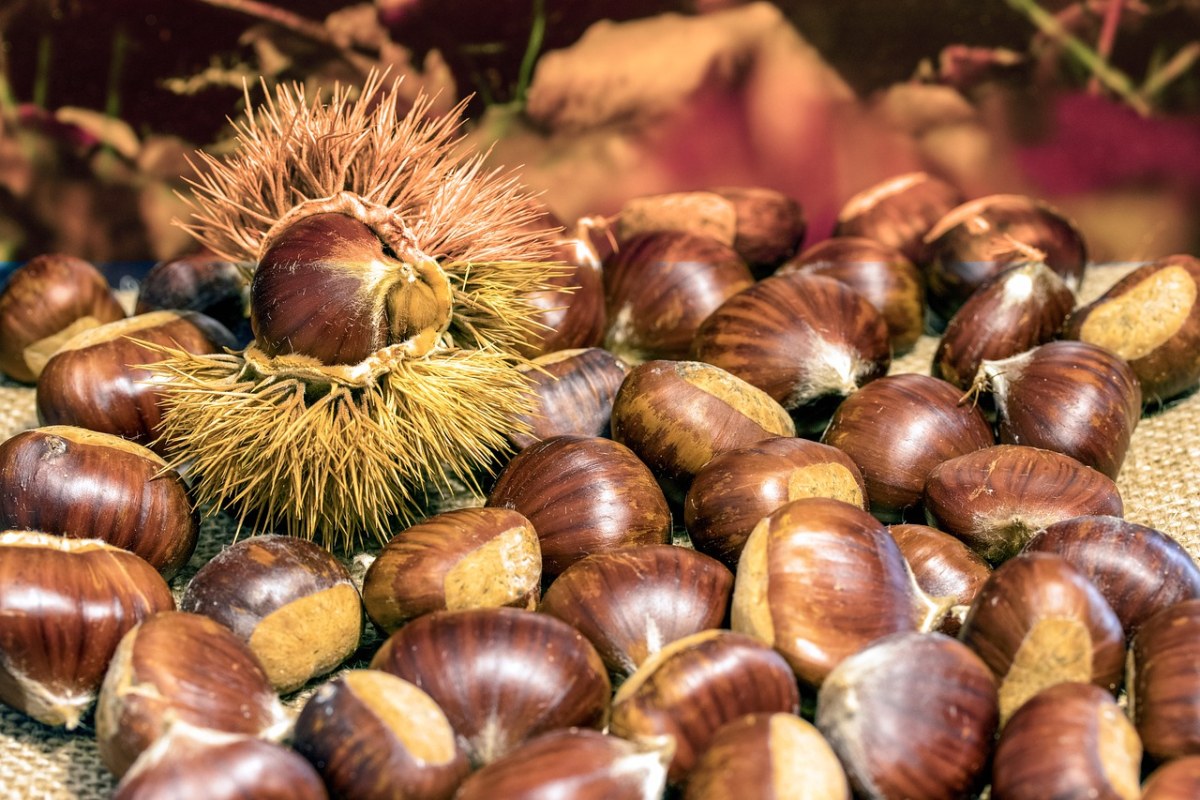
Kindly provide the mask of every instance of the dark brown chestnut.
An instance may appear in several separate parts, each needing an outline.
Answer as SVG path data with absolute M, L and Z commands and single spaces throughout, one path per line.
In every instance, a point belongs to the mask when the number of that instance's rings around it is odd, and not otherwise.
M 845 659 L 828 675 L 818 695 L 815 723 L 840 759 L 858 796 L 877 798 L 919 797 L 925 800 L 954 800 L 968 795 L 983 784 L 999 716 L 996 682 L 987 666 L 965 644 L 944 635 L 913 632 L 892 635 Z
M 756 278 L 763 278 L 770 274 L 782 263 L 796 253 L 803 240 L 807 227 L 802 208 L 794 199 L 778 191 L 763 187 L 716 187 L 712 191 L 733 205 L 735 218 L 734 249 L 745 259 Z
M 839 212 L 834 233 L 838 236 L 859 236 L 872 239 L 901 252 L 914 263 L 921 264 L 924 260 L 924 235 L 946 214 L 965 200 L 954 186 L 925 172 L 914 172 L 898 175 L 868 187 L 849 199 Z
M 1140 800 L 1190 800 L 1200 795 L 1200 756 L 1188 756 L 1170 761 L 1154 770 L 1143 784 Z
M 518 348 L 525 355 L 531 358 L 561 350 L 595 347 L 602 342 L 606 326 L 606 312 L 601 272 L 601 261 L 589 235 L 590 219 L 579 221 L 574 232 L 555 237 L 552 260 L 563 265 L 562 271 L 547 278 L 549 288 L 528 294 L 526 298 L 537 310 L 530 338 Z
M 0 444 L 0 529 L 35 530 L 78 538 L 100 539 L 141 556 L 169 580 L 189 561 L 197 543 L 200 522 L 181 476 L 153 451 L 120 437 L 69 426 L 51 426 L 21 432 Z
M 846 454 L 834 447 L 795 437 L 777 437 L 725 452 L 716 456 L 697 473 L 684 501 L 685 526 L 694 546 L 735 569 L 745 541 L 760 520 L 788 502 L 806 497 L 829 497 L 866 509 L 866 488 L 858 468 Z
M 645 545 L 608 553 L 595 554 L 578 561 L 561 574 L 548 589 L 540 610 L 561 619 L 583 633 L 594 645 L 608 668 L 615 673 L 631 674 L 652 655 L 675 640 L 703 630 L 720 627 L 726 618 L 734 575 L 718 561 L 693 550 L 671 545 Z
M 1197 644 L 1200 640 L 1200 599 L 1190 599 L 1172 605 L 1155 614 L 1143 624 L 1131 643 L 1126 680 L 1128 711 L 1148 755 L 1159 761 L 1200 754 L 1200 674 L 1197 670 Z
M 126 313 L 113 294 L 105 277 L 91 264 L 79 258 L 57 253 L 35 257 L 13 272 L 0 295 L 0 370 L 14 380 L 26 383 L 36 382 L 45 364 L 62 343 L 84 330 L 124 318 Z
M 528 382 L 534 406 L 532 412 L 516 414 L 507 437 L 515 452 L 554 435 L 609 436 L 613 400 L 630 368 L 614 355 L 600 348 L 562 349 L 536 358 L 530 364 L 519 367 Z
M 487 498 L 488 507 L 516 510 L 528 518 L 539 538 L 543 577 L 551 579 L 579 559 L 589 554 L 636 544 L 666 543 L 670 536 L 670 512 L 662 492 L 647 466 L 625 445 L 600 437 L 555 436 L 524 449 L 504 468 Z
M 249 279 L 247 270 L 237 264 L 223 259 L 206 250 L 158 262 L 149 271 L 139 285 L 135 314 L 168 309 L 197 311 L 217 321 L 233 333 L 239 345 L 247 344 L 252 338 L 248 314 Z
M 938 628 L 940 632 L 953 636 L 958 635 L 962 620 L 982 585 L 991 573 L 990 566 L 956 537 L 928 526 L 916 524 L 896 524 L 888 528 L 913 572 L 916 582 L 923 592 L 931 597 L 952 598 L 954 604 Z
M 136 555 L 97 540 L 71 539 L 30 531 L 0 531 L 0 620 L 5 621 L 0 636 L 0 701 L 46 724 L 74 729 L 93 703 L 121 637 L 143 619 L 155 613 L 175 608 L 173 597 L 161 575 Z
M 367 615 L 375 625 L 389 634 L 421 614 L 438 610 L 506 606 L 533 609 L 537 607 L 541 583 L 541 553 L 537 533 L 528 519 L 516 511 L 499 508 L 463 508 L 434 515 L 394 536 L 368 568 L 364 579 L 362 596 Z
M 500 758 L 531 737 L 560 728 L 578 727 L 603 728 L 608 719 L 610 684 L 607 672 L 596 650 L 581 633 L 551 615 L 509 608 L 433 612 L 418 618 L 391 635 L 373 657 L 370 666 L 398 676 L 424 690 L 442 708 L 474 764 L 486 764 Z

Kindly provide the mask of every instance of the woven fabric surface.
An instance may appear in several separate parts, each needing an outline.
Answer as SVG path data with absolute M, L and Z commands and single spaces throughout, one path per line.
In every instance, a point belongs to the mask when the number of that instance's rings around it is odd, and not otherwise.
M 1200 532 L 1195 523 L 1200 517 L 1200 393 L 1193 393 L 1164 407 L 1149 411 L 1141 419 L 1118 480 L 1128 519 L 1163 531 L 1177 538 L 1195 558 L 1200 556 Z M 0 798 L 109 798 L 116 784 L 100 760 L 88 719 L 78 730 L 69 733 L 42 725 L 6 707 L 0 707 Z M 37 424 L 33 389 L 0 380 L 0 440 Z M 235 539 L 235 525 L 223 514 L 206 518 L 197 550 L 188 567 L 172 581 L 177 596 L 197 569 Z M 928 373 L 937 341 L 931 337 L 923 337 L 914 349 L 894 363 L 891 371 Z M 1092 268 L 1079 295 L 1082 303 L 1095 298 L 1129 269 L 1121 267 Z M 368 629 L 358 655 L 343 668 L 364 666 L 380 640 Z M 372 553 L 353 556 L 346 562 L 359 584 Z M 314 689 L 315 684 L 285 699 L 287 705 L 298 710 Z

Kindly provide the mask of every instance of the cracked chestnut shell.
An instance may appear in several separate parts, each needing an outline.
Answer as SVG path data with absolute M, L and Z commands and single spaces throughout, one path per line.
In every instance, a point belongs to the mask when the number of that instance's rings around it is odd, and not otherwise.
M 614 398 L 630 368 L 618 358 L 604 349 L 590 348 L 561 350 L 535 358 L 531 364 L 518 367 L 528 382 L 534 409 L 529 413 L 514 414 L 512 427 L 505 434 L 516 452 L 554 435 L 609 436 Z
M 868 187 L 847 200 L 839 212 L 834 231 L 836 236 L 859 236 L 872 239 L 899 251 L 916 264 L 923 263 L 925 254 L 924 235 L 947 213 L 962 203 L 964 198 L 954 186 L 924 172 L 913 172 L 895 176 Z
M 909 565 L 921 590 L 931 597 L 951 598 L 954 604 L 936 630 L 954 637 L 960 630 L 962 620 L 982 585 L 991 573 L 990 566 L 956 537 L 928 526 L 916 524 L 898 524 L 887 527 Z
M 1200 754 L 1200 675 L 1197 671 L 1197 644 L 1200 640 L 1200 599 L 1189 599 L 1171 606 L 1157 613 L 1143 624 L 1131 643 L 1126 680 L 1128 711 L 1148 755 L 1160 762 Z

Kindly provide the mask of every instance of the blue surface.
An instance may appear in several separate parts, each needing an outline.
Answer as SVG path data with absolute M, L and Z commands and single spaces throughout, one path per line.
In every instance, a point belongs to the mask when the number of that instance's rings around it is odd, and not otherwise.
M 119 288 L 121 283 L 122 279 L 131 279 L 139 282 L 156 262 L 152 260 L 143 260 L 139 261 L 121 261 L 105 263 L 96 265 L 114 288 Z M 12 272 L 25 262 L 0 261 L 0 292 L 7 284 Z

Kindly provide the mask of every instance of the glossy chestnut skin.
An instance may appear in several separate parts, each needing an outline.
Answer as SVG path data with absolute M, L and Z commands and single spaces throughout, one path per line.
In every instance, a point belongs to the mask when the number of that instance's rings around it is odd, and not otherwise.
M 607 672 L 597 652 L 582 634 L 553 616 L 509 608 L 433 612 L 418 618 L 390 636 L 372 659 L 370 667 L 392 673 L 424 690 L 442 709 L 468 751 L 472 764 L 487 764 L 503 756 L 529 738 L 554 729 L 573 727 L 603 728 L 608 719 L 610 684 Z
M 1200 754 L 1200 677 L 1196 669 L 1196 648 L 1200 635 L 1200 599 L 1189 599 L 1168 607 L 1146 621 L 1132 640 L 1126 677 L 1129 716 L 1136 727 L 1147 755 L 1158 761 Z
M 369 619 L 382 630 L 390 634 L 410 620 L 436 610 L 502 606 L 535 609 L 540 596 L 541 554 L 537 533 L 527 518 L 515 511 L 499 508 L 464 508 L 438 514 L 412 526 L 393 537 L 369 567 L 363 581 L 363 603 Z
M 1064 558 L 1048 553 L 1022 554 L 997 567 L 980 590 L 963 623 L 959 639 L 977 652 L 999 681 L 999 702 L 1002 725 L 1019 707 L 1040 690 L 1059 682 L 1090 682 L 1112 693 L 1118 688 L 1124 670 L 1125 642 L 1119 619 L 1096 588 Z
M 37 256 L 13 272 L 0 295 L 0 371 L 14 380 L 26 383 L 36 382 L 46 362 L 63 341 L 86 329 L 125 318 L 125 311 L 113 294 L 104 276 L 89 262 L 68 255 L 55 253 Z
M 151 450 L 115 436 L 68 426 L 52 426 L 24 431 L 0 443 L 0 529 L 35 530 L 78 538 L 100 539 L 139 555 L 169 579 L 187 563 L 195 548 L 199 531 L 199 518 L 182 477 Z
M 165 581 L 153 568 L 134 554 L 97 540 L 71 539 L 30 531 L 0 531 L 0 642 L 0 701 L 46 724 L 74 729 L 95 700 L 109 663 L 122 636 L 142 620 L 159 611 L 174 609 L 174 600 Z
M 801 206 L 792 198 L 778 191 L 763 187 L 718 187 L 711 190 L 732 204 L 736 221 L 733 247 L 746 261 L 755 277 L 760 279 L 770 274 L 782 263 L 795 254 L 803 241 L 807 226 Z
M 1029 262 L 1005 270 L 989 279 L 972 294 L 950 320 L 941 337 L 933 361 L 932 374 L 964 390 L 971 387 L 981 364 L 986 360 L 997 360 L 1016 355 L 1051 340 L 1059 331 L 1075 303 L 1074 294 L 1054 271 L 1040 262 Z
M 1112 480 L 1067 456 L 1048 450 L 1020 445 L 997 445 L 942 462 L 931 471 L 926 483 L 924 504 L 927 514 L 937 527 L 959 538 L 986 560 L 997 564 L 1017 553 L 1038 530 L 1059 521 L 1082 515 L 1123 515 L 1123 505 L 1117 486 Z
M 562 350 L 596 347 L 602 342 L 606 326 L 606 312 L 601 272 L 601 259 L 590 240 L 587 223 L 583 220 L 574 232 L 557 236 L 550 259 L 564 266 L 562 272 L 546 279 L 551 288 L 529 294 L 525 297 L 538 311 L 534 319 L 536 324 L 528 340 L 519 348 L 525 356 L 532 358 Z
M 1065 337 L 1092 343 L 1110 349 L 1129 362 L 1140 383 L 1145 403 L 1159 403 L 1185 391 L 1200 382 L 1200 304 L 1200 260 L 1190 255 L 1180 254 L 1166 257 L 1140 267 L 1118 281 L 1095 301 L 1076 310 L 1067 321 Z
M 758 521 L 788 502 L 806 497 L 823 496 L 866 508 L 866 488 L 858 468 L 846 454 L 834 447 L 795 437 L 777 437 L 725 452 L 716 456 L 698 472 L 687 493 L 684 504 L 685 525 L 693 544 L 697 549 L 722 561 L 734 570 L 746 540 Z
M 190 580 L 180 602 L 180 610 L 207 616 L 226 626 L 248 646 L 264 668 L 272 686 L 285 694 L 334 669 L 358 648 L 363 622 L 362 604 L 348 570 L 333 555 L 313 542 L 285 535 L 262 535 L 238 540 L 207 562 Z
M 991 572 L 990 566 L 956 537 L 928 526 L 916 524 L 896 524 L 888 528 L 913 572 L 916 581 L 921 590 L 931 597 L 952 598 L 955 604 L 937 629 L 941 632 L 954 637 L 959 632 L 963 616 Z
M 249 283 L 244 270 L 237 264 L 224 260 L 205 250 L 155 263 L 140 283 L 135 310 L 136 314 L 168 309 L 197 311 L 217 321 L 233 333 L 239 345 L 248 344 L 252 337 L 247 310 Z
M 1107 800 L 1137 800 L 1141 797 L 1138 784 L 1142 750 L 1135 732 L 1111 694 L 1098 687 L 1084 683 L 1066 682 L 1048 688 L 1031 698 L 1012 718 L 1001 734 L 996 750 L 992 773 L 992 796 L 998 800 L 1041 800 L 1048 797 L 1083 797 Z
M 1119 618 L 1128 639 L 1132 638 L 1146 621 L 1159 611 L 1182 601 L 1200 598 L 1200 569 L 1191 556 L 1175 539 L 1157 530 L 1112 516 L 1081 516 L 1052 524 L 1035 534 L 1025 547 L 1023 552 L 1050 552 L 1064 557 L 1099 589 Z
M 866 485 L 871 512 L 883 521 L 896 522 L 914 512 L 922 498 L 926 479 L 932 469 L 945 460 L 992 445 L 994 441 L 991 428 L 980 410 L 969 404 L 960 403 L 961 392 L 951 384 L 932 377 L 909 373 L 887 376 L 868 384 L 845 400 L 836 411 L 822 438 L 823 443 L 837 447 L 847 453 L 859 467 Z
M 1200 756 L 1188 756 L 1170 761 L 1154 770 L 1143 784 L 1140 800 L 1188 800 L 1200 795 Z
M 967 646 L 949 636 L 911 632 L 891 635 L 841 662 L 822 684 L 817 701 L 815 723 L 839 757 L 858 795 L 868 797 L 920 797 L 926 800 L 955 800 L 980 787 L 984 779 L 999 715 L 996 683 L 989 669 Z
M 613 400 L 630 368 L 614 355 L 598 347 L 555 351 L 533 359 L 531 364 L 518 367 L 528 381 L 534 407 L 532 413 L 514 414 L 512 429 L 505 434 L 514 451 L 518 451 L 534 443 L 556 435 L 609 436 Z
M 914 172 L 898 175 L 866 188 L 849 199 L 839 212 L 834 232 L 836 236 L 859 236 L 872 239 L 899 251 L 916 264 L 923 263 L 925 253 L 924 236 L 945 214 L 962 203 L 964 198 L 957 189 L 945 181 L 923 172 Z
M 717 454 L 769 438 L 795 435 L 795 426 L 785 409 L 764 392 L 720 368 L 700 362 L 652 361 L 633 368 L 623 383 L 614 401 L 612 420 L 613 438 L 629 447 L 653 471 L 669 500 L 681 502 L 695 474 Z
M 515 510 L 525 516 L 536 530 L 541 550 L 543 576 L 549 580 L 586 555 L 636 544 L 667 543 L 670 535 L 670 511 L 652 473 L 629 448 L 617 442 L 599 437 L 555 436 L 528 447 L 511 460 L 499 476 L 487 499 L 489 507 Z
M 564 620 L 589 638 L 610 670 L 618 674 L 630 674 L 655 653 L 673 641 L 700 631 L 720 627 L 725 619 L 733 586 L 733 574 L 721 563 L 696 551 L 672 545 L 647 545 L 591 555 L 573 564 L 550 585 L 539 610 Z
M 297 718 L 292 747 L 316 766 L 333 796 L 377 800 L 404 798 L 408 800 L 444 800 L 450 797 L 471 769 L 466 754 L 455 739 L 455 733 L 444 713 L 429 696 L 410 683 L 383 671 L 359 669 L 344 672 L 334 680 L 321 686 L 305 705 Z
M 568 797 L 577 800 L 658 800 L 665 789 L 669 748 L 650 743 L 633 742 L 588 729 L 566 729 L 543 734 L 518 748 L 506 757 L 483 767 L 466 780 L 455 795 L 456 800 L 490 800 L 501 797 L 511 800 L 536 800 L 549 797 Z
M 708 630 L 675 641 L 647 660 L 623 683 L 614 697 L 610 733 L 627 739 L 656 741 L 665 736 L 674 741 L 674 753 L 667 776 L 672 783 L 682 783 L 719 728 L 724 724 L 752 712 L 798 712 L 799 692 L 792 672 L 782 657 L 768 646 L 751 637 L 726 630 Z

